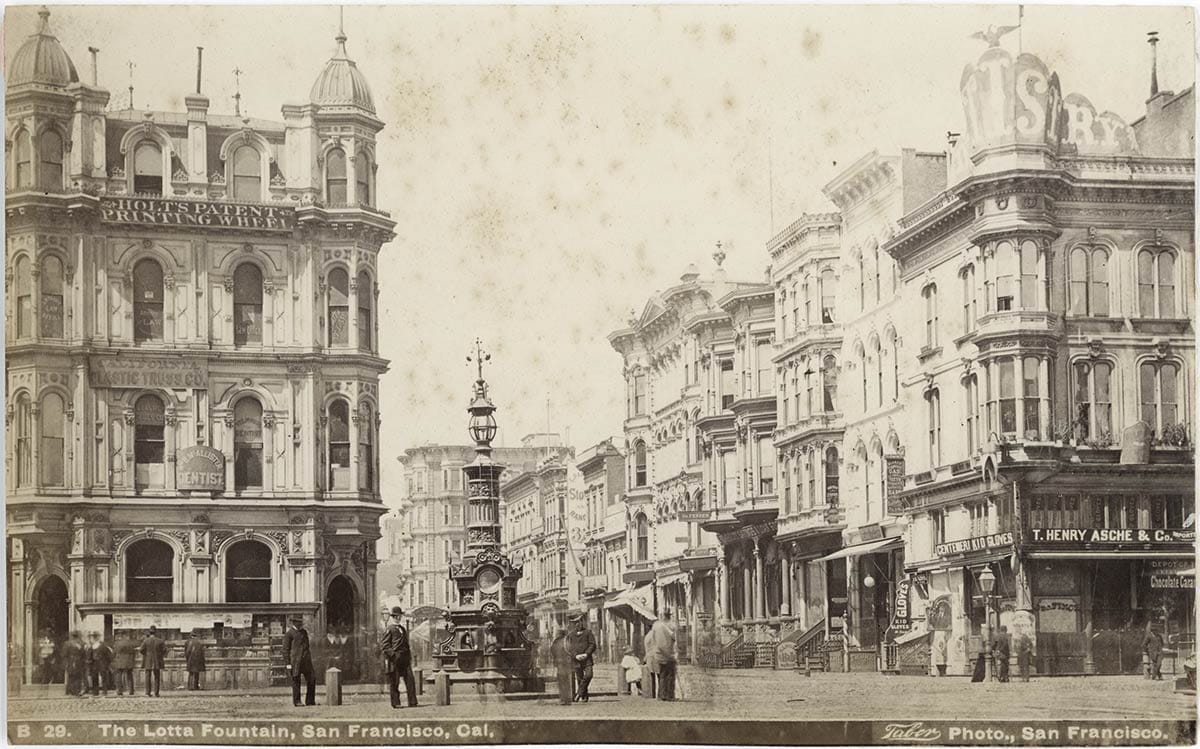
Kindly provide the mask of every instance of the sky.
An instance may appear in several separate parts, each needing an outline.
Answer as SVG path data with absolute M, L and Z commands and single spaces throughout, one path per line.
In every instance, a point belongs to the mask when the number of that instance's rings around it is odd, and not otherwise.
M 716 241 L 725 244 L 727 272 L 734 279 L 763 280 L 769 260 L 765 242 L 803 212 L 832 210 L 820 187 L 869 151 L 942 150 L 947 131 L 963 131 L 958 78 L 986 47 L 973 32 L 1017 22 L 1017 6 L 569 6 L 564 7 L 346 6 L 347 50 L 367 78 L 384 128 L 378 145 L 377 203 L 397 220 L 396 238 L 381 250 L 381 354 L 392 362 L 382 381 L 383 493 L 398 490 L 401 471 L 392 457 L 422 443 L 467 443 L 465 412 L 475 369 L 465 360 L 478 336 L 492 356 L 487 372 L 500 426 L 498 443 L 511 446 L 529 432 L 558 431 L 580 450 L 621 432 L 624 409 L 621 356 L 606 341 L 654 292 L 673 285 L 689 263 L 711 272 Z M 244 113 L 278 121 L 284 102 L 302 102 L 333 49 L 339 14 L 334 6 L 124 7 L 52 6 L 51 25 L 85 80 L 91 80 L 87 46 L 99 47 L 100 84 L 111 92 L 113 108 L 127 107 L 131 61 L 136 108 L 181 111 L 195 80 L 195 46 L 204 46 L 204 89 L 216 114 L 233 113 L 234 69 L 239 68 Z M 1079 92 L 1131 122 L 1144 112 L 1151 63 L 1145 32 L 1159 31 L 1159 80 L 1163 88 L 1181 91 L 1194 81 L 1193 18 L 1190 8 L 1026 6 L 1021 31 L 1004 37 L 1005 48 L 1036 53 L 1060 76 L 1064 93 Z M 36 26 L 35 7 L 7 8 L 4 61 Z

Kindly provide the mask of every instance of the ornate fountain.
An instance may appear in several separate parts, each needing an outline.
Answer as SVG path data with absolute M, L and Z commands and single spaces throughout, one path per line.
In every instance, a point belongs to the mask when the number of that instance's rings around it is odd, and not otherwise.
M 445 630 L 435 643 L 433 657 L 438 670 L 448 673 L 451 683 L 473 683 L 481 694 L 488 693 L 541 690 L 533 659 L 533 646 L 525 635 L 526 613 L 517 604 L 517 585 L 522 573 L 521 567 L 512 563 L 501 550 L 501 530 L 499 510 L 499 482 L 505 467 L 492 459 L 492 441 L 496 435 L 495 407 L 488 395 L 488 386 L 483 377 L 483 362 L 490 360 L 477 339 L 475 354 L 467 359 L 476 362 L 478 375 L 473 387 L 469 429 L 477 456 L 464 469 L 468 493 L 466 549 L 461 559 L 451 562 L 449 574 L 458 595 L 458 604 L 445 612 Z

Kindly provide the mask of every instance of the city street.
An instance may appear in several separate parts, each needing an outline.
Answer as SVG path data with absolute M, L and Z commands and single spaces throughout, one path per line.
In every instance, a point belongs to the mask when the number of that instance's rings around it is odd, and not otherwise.
M 250 693 L 215 691 L 198 694 L 176 691 L 158 698 L 130 697 L 65 698 L 56 684 L 53 695 L 33 696 L 34 687 L 9 700 L 9 719 L 63 717 L 77 720 L 91 715 L 103 720 L 176 719 L 288 719 L 321 720 L 487 718 L 718 718 L 764 720 L 945 720 L 949 719 L 1108 720 L 1140 719 L 1195 720 L 1194 697 L 1174 692 L 1171 679 L 1155 682 L 1129 676 L 1064 677 L 1035 679 L 1029 683 L 973 684 L 965 677 L 936 678 L 871 674 L 815 674 L 807 678 L 796 672 L 746 669 L 704 672 L 683 668 L 683 699 L 673 703 L 615 696 L 615 668 L 599 667 L 592 688 L 603 694 L 585 705 L 562 706 L 550 698 L 481 702 L 462 691 L 455 693 L 450 706 L 435 707 L 431 688 L 424 691 L 419 709 L 392 711 L 380 688 L 354 684 L 344 690 L 344 705 L 291 708 L 289 690 L 277 687 Z M 324 692 L 318 691 L 318 703 L 324 703 Z

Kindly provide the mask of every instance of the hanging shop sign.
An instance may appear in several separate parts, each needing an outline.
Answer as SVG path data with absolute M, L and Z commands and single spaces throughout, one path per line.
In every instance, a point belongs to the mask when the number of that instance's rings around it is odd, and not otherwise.
M 170 199 L 150 197 L 103 197 L 100 202 L 100 218 L 103 223 L 162 226 L 212 228 L 289 232 L 295 227 L 295 207 L 280 205 L 266 205 Z
M 1013 544 L 1013 534 L 1009 532 L 1004 532 L 943 543 L 935 545 L 935 553 L 939 556 L 944 556 L 961 554 L 980 551 L 987 551 Z
M 176 464 L 176 484 L 178 489 L 192 491 L 223 491 L 225 487 L 225 457 L 221 451 L 207 446 L 192 446 L 179 449 Z
M 172 358 L 114 357 L 95 357 L 89 363 L 90 375 L 89 380 L 91 387 L 106 388 L 208 388 L 207 361 L 178 357 Z
M 897 585 L 891 628 L 895 632 L 907 631 L 910 627 L 909 593 L 911 585 L 909 577 L 899 581 Z
M 1081 529 L 1059 528 L 1035 528 L 1030 530 L 1030 541 L 1034 543 L 1060 545 L 1078 544 L 1083 545 L 1117 546 L 1125 544 L 1146 544 L 1157 545 L 1190 544 L 1195 542 L 1195 529 Z

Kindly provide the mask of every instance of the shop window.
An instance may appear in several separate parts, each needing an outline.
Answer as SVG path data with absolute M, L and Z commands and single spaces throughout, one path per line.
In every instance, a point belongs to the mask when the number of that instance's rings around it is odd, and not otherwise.
M 1175 275 L 1176 257 L 1172 251 L 1163 248 L 1143 249 L 1138 255 L 1137 267 L 1138 279 L 1138 304 L 1140 318 L 1173 318 L 1177 317 L 1175 293 Z
M 1082 440 L 1094 439 L 1105 440 L 1111 439 L 1113 431 L 1111 386 L 1112 366 L 1109 362 L 1099 361 L 1079 361 L 1074 364 L 1073 371 L 1074 376 L 1075 412 L 1074 426 L 1076 438 Z
M 38 139 L 39 151 L 39 185 L 44 192 L 50 193 L 63 191 L 64 178 L 63 158 L 64 154 L 63 139 L 55 130 L 47 130 L 42 132 Z
M 372 351 L 373 333 L 373 284 L 369 275 L 365 271 L 359 273 L 357 279 L 357 288 L 356 292 L 358 312 L 358 344 L 361 351 L 368 352 Z
M 371 183 L 372 165 L 366 153 L 360 150 L 356 157 L 355 164 L 356 186 L 356 202 L 361 205 L 371 205 Z
M 822 364 L 823 407 L 824 413 L 831 413 L 836 411 L 837 401 L 837 386 L 838 372 L 836 359 L 831 355 L 826 355 Z
M 335 491 L 351 490 L 350 475 L 350 431 L 348 402 L 340 397 L 330 402 L 327 409 L 328 418 L 329 488 Z
M 64 270 L 62 260 L 56 256 L 50 255 L 43 260 L 40 282 L 41 294 L 39 303 L 40 335 L 44 338 L 64 338 Z
M 258 400 L 251 396 L 246 396 L 237 401 L 234 407 L 234 466 L 235 490 L 256 489 L 263 487 L 263 409 Z
M 32 167 L 32 144 L 31 137 L 28 131 L 22 130 L 16 137 L 13 147 L 13 162 L 15 166 L 14 187 L 19 190 L 33 186 Z
M 1139 368 L 1139 385 L 1141 406 L 1140 413 L 1141 419 L 1148 424 L 1157 438 L 1161 439 L 1169 428 L 1179 424 L 1178 403 L 1178 366 L 1170 362 L 1144 362 Z
M 171 547 L 163 541 L 152 539 L 144 539 L 131 544 L 125 554 L 125 601 L 130 602 L 171 602 L 173 598 L 173 585 L 174 553 Z
M 826 449 L 824 460 L 824 469 L 825 503 L 832 507 L 837 507 L 839 503 L 839 457 L 837 448 L 832 446 Z M 810 457 L 810 473 L 809 482 L 810 494 L 814 496 L 815 502 L 815 480 L 816 470 L 812 462 L 816 457 Z
M 133 269 L 133 292 L 134 340 L 138 342 L 151 341 L 159 341 L 163 340 L 164 302 L 165 296 L 163 270 L 161 265 L 153 259 L 146 258 L 136 263 Z
M 334 148 L 326 155 L 326 201 L 328 206 L 344 206 L 347 201 L 347 164 L 344 150 Z
M 1109 313 L 1108 250 L 1102 247 L 1077 247 L 1071 251 L 1069 265 L 1070 315 L 1106 317 Z
M 158 144 L 148 141 L 143 141 L 136 146 L 134 152 L 134 162 L 133 191 L 138 194 L 161 195 L 164 190 L 163 159 L 162 152 Z
M 250 146 L 243 146 L 236 149 L 233 158 L 232 186 L 234 199 L 253 201 L 259 201 L 263 200 L 262 187 L 262 172 L 261 155 L 258 150 Z
M 225 560 L 226 602 L 271 602 L 272 598 L 271 562 L 273 557 L 270 548 L 258 541 L 248 540 L 234 543 L 227 551 Z
M 234 325 L 234 345 L 260 344 L 263 340 L 263 279 L 261 270 L 254 263 L 244 262 L 234 271 L 233 297 Z
M 15 421 L 16 453 L 16 484 L 18 488 L 25 488 L 33 485 L 32 438 L 33 430 L 31 402 L 28 394 L 22 393 L 17 397 L 14 417 Z
M 328 279 L 328 346 L 344 346 L 349 344 L 349 282 L 348 275 L 344 269 L 336 268 L 329 272 Z
M 43 397 L 40 414 L 41 426 L 41 442 L 38 460 L 41 472 L 41 485 L 51 487 L 62 487 L 65 482 L 64 469 L 65 449 L 64 432 L 65 425 L 64 402 L 59 394 L 50 393 Z
M 14 275 L 14 295 L 16 299 L 16 327 L 18 339 L 33 337 L 33 319 L 34 313 L 32 301 L 32 282 L 30 276 L 30 264 L 26 256 L 21 256 L 15 264 Z
M 147 394 L 140 397 L 134 404 L 135 476 L 135 487 L 140 488 L 160 488 L 164 486 L 165 422 L 165 405 L 157 396 Z

